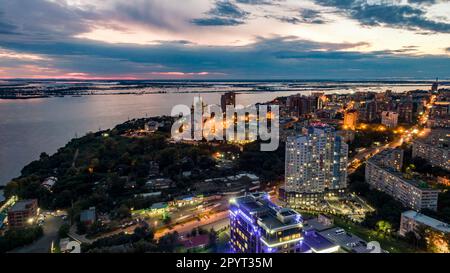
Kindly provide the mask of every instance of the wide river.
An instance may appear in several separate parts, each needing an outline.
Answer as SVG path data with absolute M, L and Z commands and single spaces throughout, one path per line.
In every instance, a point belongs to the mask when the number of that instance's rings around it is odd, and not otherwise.
M 71 96 L 36 99 L 14 100 L 0 100 L 0 185 L 4 185 L 13 178 L 18 176 L 22 168 L 33 160 L 37 159 L 42 151 L 51 154 L 64 145 L 75 136 L 82 136 L 88 132 L 110 128 L 129 119 L 162 115 L 169 115 L 173 106 L 177 104 L 191 105 L 193 98 L 196 94 L 188 93 L 166 93 L 164 94 L 124 95 L 93 95 L 78 97 Z M 253 103 L 269 101 L 279 96 L 290 95 L 298 92 L 254 92 L 237 94 L 237 103 L 244 105 Z M 214 103 L 219 104 L 221 93 L 202 93 L 201 95 L 206 103 Z M 397 92 L 409 89 L 404 86 L 398 87 L 384 86 L 376 89 L 383 92 L 387 87 Z M 421 88 L 415 85 L 412 89 Z M 429 89 L 429 85 L 422 88 Z

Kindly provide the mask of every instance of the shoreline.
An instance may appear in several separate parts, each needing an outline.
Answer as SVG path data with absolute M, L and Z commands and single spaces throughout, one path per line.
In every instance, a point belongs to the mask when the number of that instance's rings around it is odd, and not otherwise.
M 236 93 L 244 94 L 259 95 L 258 92 L 265 93 L 270 93 L 279 97 L 286 96 L 281 93 L 288 93 L 293 95 L 296 93 L 303 93 L 297 90 L 293 91 L 264 91 L 260 90 L 258 91 L 246 92 L 240 91 L 236 91 Z M 176 94 L 181 96 L 188 94 L 194 95 L 199 94 L 219 94 L 222 92 L 206 91 L 202 91 L 201 93 L 189 92 L 181 92 L 173 93 L 175 92 L 165 93 L 146 93 L 141 95 L 153 94 L 168 95 L 172 95 Z M 0 183 L 0 186 L 5 186 L 13 179 L 20 175 L 20 171 L 26 166 L 36 159 L 30 159 L 19 168 L 19 165 L 15 166 L 18 171 L 17 175 L 13 175 L 13 177 L 4 181 L 4 183 Z M 111 93 L 106 94 L 90 94 L 93 96 L 104 95 L 102 96 L 123 95 L 128 95 L 134 98 L 134 95 L 140 95 L 142 94 L 131 93 L 123 94 Z M 339 95 L 352 94 L 352 90 L 343 90 L 340 92 L 334 92 Z M 95 128 L 112 128 L 117 125 L 124 122 L 118 122 L 113 124 L 109 127 L 99 126 Z M 303 90 L 305 94 L 309 94 L 322 91 Z M 63 144 L 55 148 L 55 150 L 64 146 L 68 141 L 72 140 L 74 135 Z M 371 92 L 377 93 L 382 92 L 386 90 L 386 87 L 381 90 L 372 90 Z M 86 131 L 76 131 L 77 134 L 81 136 L 90 130 Z M 419 90 L 417 89 L 413 89 L 406 91 L 403 90 L 395 93 L 406 93 L 404 92 Z M 150 114 L 153 116 L 163 116 L 164 113 Z M 20 101 L 25 98 L 16 99 L 10 100 L 12 104 L 14 101 Z M 139 118 L 143 118 L 146 113 L 142 113 Z M 56 97 L 47 97 L 52 98 L 57 102 Z M 39 152 L 49 152 L 44 149 Z M 66 96 L 70 99 L 73 96 Z M 65 103 L 65 101 L 61 100 L 61 103 Z M 97 131 L 95 129 L 89 131 Z M 419 89 L 422 91 L 427 91 L 425 90 Z M 37 151 L 35 155 L 38 155 Z M 276 94 L 279 92 L 281 94 Z M 32 99 L 29 98 L 25 100 Z M 141 96 L 137 96 L 137 98 Z M 129 116 L 133 116 L 132 114 Z
M 31 96 L 19 96 L 21 97 L 9 96 L 5 97 L 0 95 L 0 100 L 25 100 L 36 99 L 57 98 L 61 98 L 70 97 L 75 98 L 89 96 L 112 96 L 119 95 L 117 96 L 130 95 L 140 96 L 147 95 L 153 95 L 176 94 L 184 94 L 182 95 L 191 94 L 195 95 L 198 94 L 218 94 L 223 93 L 229 91 L 221 90 L 217 90 L 215 91 L 200 91 L 202 92 L 188 91 L 164 92 L 165 91 L 157 92 L 130 92 L 108 93 L 99 93 L 67 94 L 53 95 Z M 297 89 L 293 90 L 289 89 L 271 90 L 247 90 L 231 91 L 237 94 L 257 94 L 258 92 L 263 93 L 291 92 L 294 93 L 315 93 L 338 94 L 342 95 L 345 94 L 350 94 L 356 92 L 373 92 L 378 93 L 386 91 L 384 90 L 372 90 L 356 91 L 351 88 L 336 89 L 330 88 L 328 89 L 326 88 L 322 90 L 318 89 Z M 421 91 L 426 92 L 430 90 L 428 90 L 417 88 L 419 89 L 413 89 L 406 91 L 392 91 L 395 93 L 402 93 L 412 91 Z M 447 88 L 442 88 L 445 90 Z

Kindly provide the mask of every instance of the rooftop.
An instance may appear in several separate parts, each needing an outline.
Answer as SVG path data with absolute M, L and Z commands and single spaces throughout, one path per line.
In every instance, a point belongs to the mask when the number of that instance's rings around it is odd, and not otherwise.
M 402 216 L 404 216 L 414 220 L 425 225 L 433 228 L 433 229 L 441 231 L 445 233 L 450 233 L 450 225 L 446 223 L 430 217 L 415 211 L 411 210 L 402 213 Z
M 81 222 L 90 221 L 95 221 L 96 216 L 95 209 L 96 208 L 90 208 L 90 209 L 82 211 L 80 215 L 80 220 Z
M 296 225 L 302 222 L 301 215 L 294 210 L 290 209 L 284 209 L 279 207 L 270 201 L 267 194 L 263 193 L 253 193 L 240 197 L 235 200 L 236 205 L 249 217 L 255 217 L 260 225 L 265 227 L 268 229 L 278 229 L 283 227 L 287 227 L 291 225 Z
M 303 242 L 309 246 L 313 252 L 318 253 L 330 253 L 335 252 L 339 250 L 339 245 L 336 244 L 332 242 L 326 238 L 316 231 L 315 230 L 312 230 L 304 232 L 304 240 Z
M 151 209 L 163 209 L 168 207 L 168 204 L 164 202 L 160 202 L 152 204 Z
M 336 227 L 320 232 L 321 235 L 332 241 L 348 251 L 355 253 L 369 253 L 372 251 L 369 249 L 367 249 L 367 243 L 363 240 L 355 235 L 347 232 L 340 227 Z
M 181 242 L 185 248 L 189 249 L 191 248 L 202 247 L 206 246 L 209 242 L 209 235 L 207 234 L 202 234 L 204 235 L 200 235 L 182 240 Z
M 35 199 L 30 199 L 28 200 L 24 200 L 16 202 L 9 211 L 12 212 L 23 211 L 29 208 L 33 203 L 38 201 Z

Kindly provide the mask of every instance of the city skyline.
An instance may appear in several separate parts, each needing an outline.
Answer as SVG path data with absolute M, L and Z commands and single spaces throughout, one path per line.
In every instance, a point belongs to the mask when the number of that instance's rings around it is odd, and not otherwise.
M 448 78 L 446 67 L 450 67 L 450 4 L 445 1 L 413 1 L 409 0 L 377 1 L 357 1 L 312 0 L 292 1 L 240 0 L 213 0 L 183 1 L 183 6 L 176 1 L 104 1 L 42 0 L 36 1 L 22 0 L 18 1 L 0 1 L 0 78 L 107 79 L 394 79 L 421 79 Z
M 299 255 L 310 253 L 308 261 L 318 267 L 328 256 L 314 262 L 318 253 L 341 253 L 350 258 L 357 253 L 450 253 L 450 0 L 33 0 L 0 0 L 0 223 L 0 256 L 12 253 L 43 253 L 60 255 L 78 253 L 85 257 L 95 253 L 145 254 L 167 268 L 189 271 L 265 269 L 304 268 Z M 262 254 L 285 253 L 277 256 L 257 257 Z M 134 263 L 120 263 L 127 268 Z

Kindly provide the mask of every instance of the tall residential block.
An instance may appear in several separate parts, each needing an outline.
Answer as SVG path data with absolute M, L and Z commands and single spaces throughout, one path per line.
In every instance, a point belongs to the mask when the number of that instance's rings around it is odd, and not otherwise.
M 394 165 L 395 158 L 399 159 L 399 154 L 396 154 L 396 150 L 385 150 L 369 159 L 366 164 L 365 175 L 366 182 L 373 188 L 378 190 L 384 192 L 400 202 L 406 207 L 419 211 L 425 209 L 437 210 L 437 206 L 439 190 L 431 189 L 426 182 L 421 181 L 409 178 L 399 171 L 402 165 Z
M 324 194 L 328 192 L 340 192 L 347 187 L 347 168 L 348 146 L 341 137 L 336 134 L 334 128 L 324 124 L 315 124 L 303 129 L 303 134 L 292 137 L 288 137 L 286 144 L 285 178 L 284 197 L 290 207 L 300 207 L 312 205 L 323 198 Z

